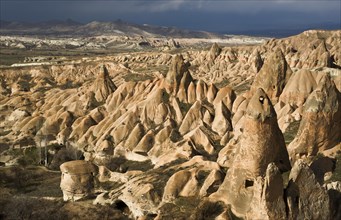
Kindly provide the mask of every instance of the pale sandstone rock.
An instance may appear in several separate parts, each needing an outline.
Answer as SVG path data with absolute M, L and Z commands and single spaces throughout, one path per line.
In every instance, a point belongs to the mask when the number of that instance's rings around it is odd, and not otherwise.
M 212 154 L 214 153 L 215 149 L 209 136 L 205 131 L 203 127 L 198 127 L 196 128 L 184 135 L 184 139 L 189 139 L 191 140 L 193 144 L 192 144 L 195 150 L 203 154 L 207 153 L 211 155 Z
M 207 86 L 204 81 L 200 80 L 197 82 L 196 89 L 196 96 L 197 100 L 201 100 L 200 101 L 204 99 L 205 99 L 207 92 Z
M 209 52 L 208 55 L 208 60 L 212 62 L 219 56 L 222 50 L 217 43 L 214 43 L 211 47 Z
M 296 138 L 288 145 L 288 150 L 293 161 L 304 155 L 308 156 L 312 156 L 324 150 L 330 149 L 340 142 L 341 136 L 339 131 L 341 130 L 341 117 L 340 94 L 328 75 L 325 75 L 314 91 L 310 95 L 305 103 L 302 115 L 302 119 Z
M 260 70 L 263 64 L 263 61 L 258 50 L 256 49 L 255 49 L 252 54 L 249 60 L 250 60 L 250 64 L 254 72 L 258 73 Z
M 259 88 L 262 88 L 270 98 L 272 102 L 276 103 L 283 90 L 285 85 L 289 79 L 292 73 L 292 71 L 287 63 L 285 58 L 281 50 L 277 49 L 275 52 L 270 55 L 265 59 L 264 64 L 259 72 L 256 76 L 252 85 L 251 91 L 255 91 Z
M 181 135 L 185 134 L 199 125 L 203 124 L 202 123 L 201 119 L 202 119 L 203 115 L 202 117 L 201 106 L 202 108 L 200 101 L 196 101 L 188 111 L 183 120 L 181 126 L 180 124 L 179 131 Z
M 236 97 L 236 96 L 233 90 L 230 86 L 225 86 L 218 91 L 214 100 L 213 103 L 215 105 L 219 104 L 219 103 L 221 100 L 230 111 L 232 110 L 232 105 Z
M 210 84 L 208 88 L 207 95 L 207 100 L 211 103 L 213 103 L 214 100 L 218 90 L 215 86 L 214 84 Z
M 63 192 L 63 197 L 64 201 L 69 201 L 67 200 L 76 201 L 86 197 L 94 193 L 95 177 L 98 171 L 96 166 L 91 163 L 86 161 L 77 160 L 75 161 L 71 161 L 61 164 L 60 168 L 62 175 L 60 186 Z
M 195 101 L 196 103 L 197 98 L 196 97 L 196 85 L 192 82 L 191 82 L 188 87 L 187 98 L 188 96 L 188 103 L 193 104 Z
M 216 104 L 215 109 L 215 114 L 214 119 L 212 123 L 212 130 L 216 132 L 221 136 L 223 136 L 227 131 L 231 131 L 233 129 L 229 120 L 230 116 L 230 112 L 223 102 L 221 101 L 220 103 Z
M 188 71 L 189 63 L 185 63 L 182 55 L 178 55 L 174 56 L 168 72 L 165 79 L 167 91 L 170 91 L 172 94 L 172 92 L 176 94 L 179 88 L 179 85 L 181 80 L 184 75 L 184 73 Z
M 288 219 L 330 219 L 329 200 L 327 191 L 319 184 L 315 178 L 315 176 L 308 166 L 301 160 L 295 161 L 295 163 L 290 173 L 289 179 L 289 183 L 287 189 L 287 200 L 289 211 Z
M 291 105 L 302 106 L 304 103 L 306 99 L 310 94 L 316 87 L 317 85 L 314 77 L 312 72 L 308 70 L 298 70 L 300 71 L 294 73 L 290 78 L 281 95 L 279 99 L 283 102 Z
M 136 146 L 133 151 L 137 153 L 147 153 L 153 146 L 155 142 L 154 134 L 152 130 L 150 130 L 142 137 L 140 141 Z
M 264 180 L 262 177 L 258 177 L 255 182 L 253 186 L 253 195 L 252 200 L 250 204 L 250 209 L 246 215 L 246 219 L 287 219 L 286 212 L 286 207 L 285 203 L 283 199 L 283 181 L 281 173 L 274 163 L 269 163 Z
M 290 168 L 289 158 L 286 149 L 283 136 L 278 127 L 277 122 L 276 114 L 271 104 L 270 100 L 266 95 L 262 89 L 258 89 L 250 100 L 246 112 L 244 126 L 244 130 L 240 138 L 239 143 L 237 142 L 235 151 L 234 155 L 231 159 L 230 166 L 223 183 L 220 187 L 218 191 L 210 197 L 214 200 L 220 200 L 231 205 L 234 213 L 240 216 L 245 216 L 252 210 L 250 205 L 254 194 L 257 195 L 256 191 L 260 192 L 262 182 L 258 178 L 266 175 L 269 164 L 274 162 L 274 166 L 278 167 L 281 172 L 288 171 Z M 219 158 L 220 163 L 226 163 L 224 159 L 219 154 Z M 232 150 L 231 148 L 224 148 L 226 153 Z M 280 195 L 275 198 L 282 198 Z M 253 199 L 259 199 L 258 196 Z M 271 170 L 276 169 L 271 167 Z
M 100 71 L 93 85 L 93 88 L 92 88 L 95 94 L 95 97 L 98 102 L 105 102 L 108 96 L 117 89 L 117 88 L 110 78 L 109 75 L 107 68 L 103 65 L 100 67 Z

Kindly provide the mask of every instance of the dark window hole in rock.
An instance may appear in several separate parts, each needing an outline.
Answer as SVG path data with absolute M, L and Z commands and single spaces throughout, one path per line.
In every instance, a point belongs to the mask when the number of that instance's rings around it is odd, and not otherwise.
M 264 102 L 264 98 L 265 97 L 261 96 L 259 98 L 260 103 L 263 104 Z
M 254 185 L 254 181 L 250 180 L 245 180 L 245 188 L 252 187 Z

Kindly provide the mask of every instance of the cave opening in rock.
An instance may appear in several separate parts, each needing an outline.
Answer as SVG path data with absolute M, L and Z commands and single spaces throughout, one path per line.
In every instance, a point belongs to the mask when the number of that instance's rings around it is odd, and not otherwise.
M 245 188 L 252 187 L 254 185 L 254 181 L 250 180 L 245 180 Z
M 121 210 L 123 212 L 128 209 L 129 210 L 128 206 L 121 200 L 117 200 L 115 203 L 115 207 L 119 210 Z

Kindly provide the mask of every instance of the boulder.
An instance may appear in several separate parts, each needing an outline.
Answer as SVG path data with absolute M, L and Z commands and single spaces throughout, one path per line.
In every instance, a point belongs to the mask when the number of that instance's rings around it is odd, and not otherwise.
M 98 172 L 97 167 L 91 163 L 87 161 L 79 160 L 71 161 L 63 163 L 60 167 L 62 174 L 60 186 L 63 192 L 63 197 L 64 201 L 76 201 L 91 195 L 94 193 L 95 177 Z

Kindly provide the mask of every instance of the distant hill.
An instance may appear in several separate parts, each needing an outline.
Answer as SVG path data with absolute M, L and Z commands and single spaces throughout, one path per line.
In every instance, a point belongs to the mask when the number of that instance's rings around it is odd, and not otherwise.
M 0 35 L 37 35 L 60 36 L 87 36 L 110 35 L 140 36 L 151 37 L 158 37 L 163 36 L 177 38 L 187 37 L 196 38 L 212 38 L 223 37 L 223 35 L 202 31 L 196 31 L 181 29 L 174 27 L 164 27 L 149 25 L 141 25 L 125 22 L 121 20 L 110 22 L 103 22 L 95 21 L 85 24 L 83 24 L 69 19 L 65 21 L 51 21 L 35 23 L 22 22 L 0 21 Z
M 264 29 L 253 29 L 241 31 L 235 31 L 232 33 L 238 35 L 259 36 L 266 37 L 281 38 L 296 35 L 308 30 L 340 30 L 341 28 L 340 23 L 326 22 L 328 23 L 309 24 L 311 25 L 293 27 L 289 28 L 288 27 L 279 29 L 280 28 Z M 220 31 L 218 32 L 223 34 L 227 33 L 229 33 L 232 31 L 228 30 L 230 31 L 224 30 L 226 31 Z

